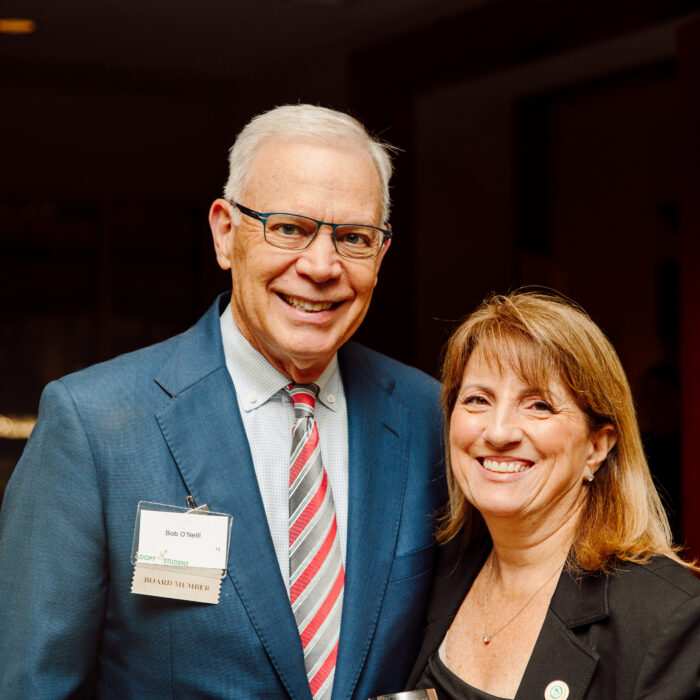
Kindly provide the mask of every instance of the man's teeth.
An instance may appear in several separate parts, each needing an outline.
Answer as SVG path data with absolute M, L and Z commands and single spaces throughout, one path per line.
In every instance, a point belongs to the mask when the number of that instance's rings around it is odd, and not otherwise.
M 531 465 L 525 462 L 513 461 L 500 461 L 485 459 L 483 461 L 483 465 L 487 470 L 504 473 L 515 472 L 521 472 L 527 470 Z
M 330 309 L 333 305 L 333 302 L 313 302 L 285 295 L 281 295 L 287 303 L 294 307 L 305 311 L 316 312 Z

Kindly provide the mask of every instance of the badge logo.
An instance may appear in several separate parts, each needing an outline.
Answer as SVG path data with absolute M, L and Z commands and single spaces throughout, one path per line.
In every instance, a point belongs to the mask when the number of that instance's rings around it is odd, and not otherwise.
M 569 687 L 564 681 L 556 680 L 549 683 L 545 689 L 544 694 L 545 700 L 566 700 L 569 696 Z

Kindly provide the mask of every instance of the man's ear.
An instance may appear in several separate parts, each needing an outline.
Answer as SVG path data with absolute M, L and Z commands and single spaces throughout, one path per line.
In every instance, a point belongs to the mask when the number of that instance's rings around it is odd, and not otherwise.
M 231 206 L 226 200 L 219 198 L 214 201 L 210 209 L 209 216 L 209 223 L 212 234 L 217 261 L 220 267 L 224 270 L 231 269 L 232 263 L 232 249 L 234 233 L 234 222 L 232 216 Z
M 393 239 L 387 239 L 384 244 L 379 254 L 376 259 L 376 270 L 375 277 L 374 286 L 376 286 L 378 282 L 378 272 L 384 257 Z
M 387 238 L 389 239 L 386 239 L 378 256 L 379 260 L 378 261 L 380 265 L 382 261 L 392 242 L 392 238 Z
M 591 474 L 594 474 L 607 457 L 609 453 L 617 442 L 617 436 L 615 428 L 612 424 L 606 424 L 600 428 L 591 432 L 590 437 L 590 449 L 586 464 Z

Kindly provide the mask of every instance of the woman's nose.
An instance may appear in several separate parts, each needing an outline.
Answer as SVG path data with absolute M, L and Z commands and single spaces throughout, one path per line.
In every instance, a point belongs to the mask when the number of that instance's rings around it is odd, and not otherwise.
M 484 439 L 495 447 L 501 448 L 520 442 L 523 438 L 524 433 L 522 427 L 519 417 L 516 412 L 505 407 L 503 408 L 498 408 L 490 413 L 483 435 Z

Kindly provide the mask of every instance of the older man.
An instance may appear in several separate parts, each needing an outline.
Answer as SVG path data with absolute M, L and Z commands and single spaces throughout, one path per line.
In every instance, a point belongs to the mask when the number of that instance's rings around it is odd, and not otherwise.
M 226 195 L 212 204 L 210 221 L 219 266 L 232 271 L 232 295 L 220 298 L 194 328 L 171 340 L 50 383 L 42 397 L 38 423 L 8 487 L 0 518 L 0 684 L 4 697 L 199 698 L 360 698 L 401 689 L 419 645 L 433 559 L 432 517 L 443 498 L 437 384 L 427 376 L 349 341 L 367 312 L 380 267 L 390 243 L 388 183 L 392 169 L 386 149 L 346 114 L 301 104 L 277 108 L 253 119 L 232 147 Z M 203 521 L 230 523 L 230 541 L 201 525 Z M 157 528 L 145 515 L 164 523 L 190 523 L 182 530 Z M 219 595 L 198 597 L 215 580 Z M 216 569 L 217 556 L 223 557 L 219 579 L 206 579 Z

